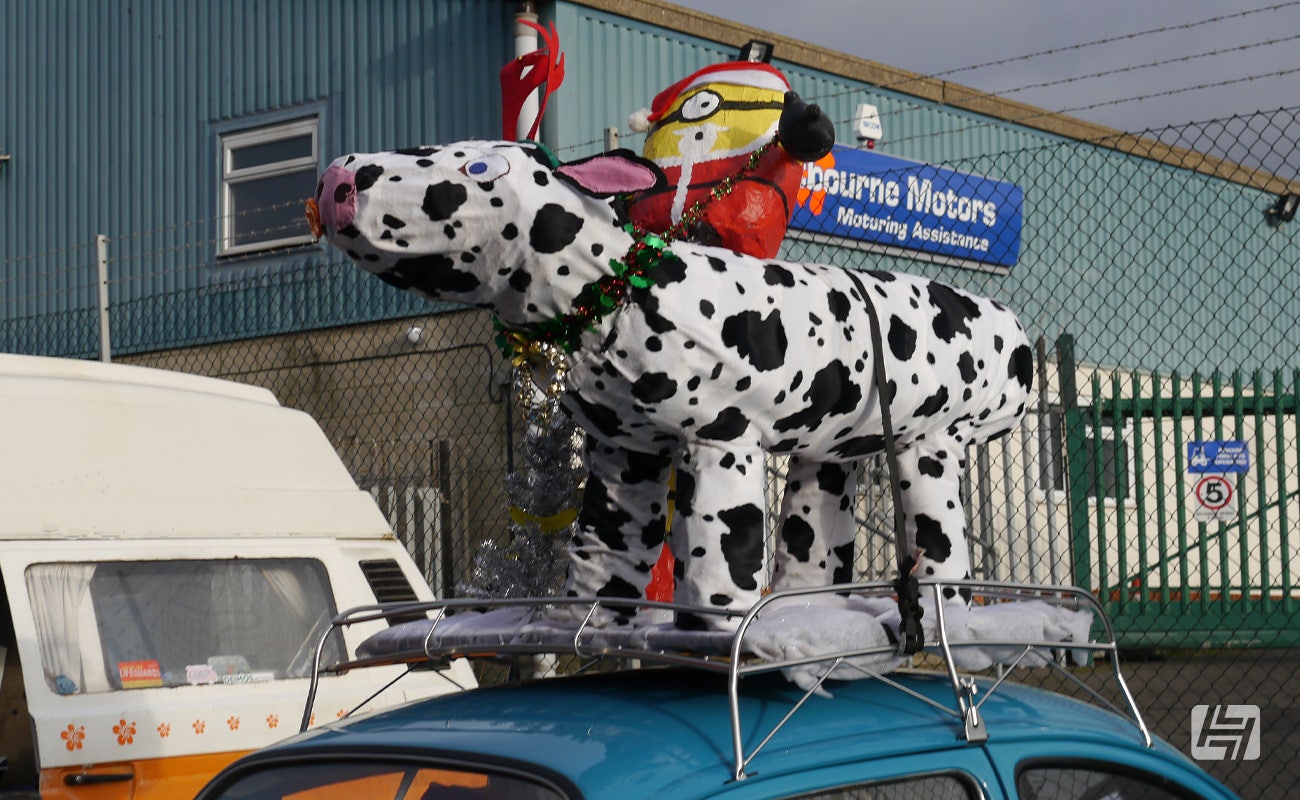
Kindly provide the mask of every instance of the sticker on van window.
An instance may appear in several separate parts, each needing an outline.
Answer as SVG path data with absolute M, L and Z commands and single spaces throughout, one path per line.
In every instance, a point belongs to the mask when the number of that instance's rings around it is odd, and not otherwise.
M 224 675 L 220 677 L 223 684 L 242 684 L 264 682 L 275 680 L 275 675 L 274 671 L 250 671 L 240 673 Z
M 241 655 L 218 655 L 207 658 L 207 662 L 219 676 L 225 676 L 249 672 L 251 668 L 247 658 Z
M 220 678 L 214 668 L 209 664 L 186 665 L 186 680 L 189 685 L 211 685 L 219 682 Z
M 162 672 L 159 663 L 156 659 L 118 662 L 118 669 L 122 689 L 128 689 L 159 687 L 163 686 Z

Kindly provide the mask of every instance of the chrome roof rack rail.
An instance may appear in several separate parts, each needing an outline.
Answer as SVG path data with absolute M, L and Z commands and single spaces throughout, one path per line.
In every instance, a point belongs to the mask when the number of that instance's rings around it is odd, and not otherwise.
M 921 581 L 921 590 L 933 599 L 937 640 L 927 642 L 926 652 L 942 657 L 954 700 L 953 708 L 919 694 L 880 671 L 852 660 L 898 655 L 895 645 L 846 649 L 832 648 L 797 658 L 765 658 L 755 655 L 751 633 L 755 621 L 780 602 L 826 594 L 883 600 L 894 597 L 892 583 L 874 582 L 796 589 L 768 594 L 746 612 L 644 600 L 556 597 L 509 599 L 466 599 L 373 605 L 348 609 L 335 617 L 319 642 L 300 730 L 308 728 L 322 672 L 335 673 L 368 666 L 445 661 L 454 658 L 497 658 L 514 655 L 574 655 L 581 659 L 618 659 L 687 667 L 727 675 L 735 779 L 744 780 L 749 763 L 826 680 L 850 672 L 888 684 L 961 721 L 963 738 L 976 744 L 989 737 L 980 711 L 1013 669 L 1035 651 L 1100 651 L 1107 654 L 1125 709 L 1120 708 L 1050 657 L 1033 659 L 1071 681 L 1104 707 L 1131 720 L 1147 748 L 1154 742 L 1120 669 L 1117 639 L 1101 604 L 1091 593 L 1075 587 L 976 581 Z M 1021 600 L 1037 600 L 1071 610 L 1087 610 L 1102 627 L 1103 635 L 1085 642 L 1013 639 L 1001 640 L 953 640 L 943 600 L 945 589 L 970 591 L 974 606 Z M 807 667 L 817 677 L 791 709 L 749 753 L 743 748 L 739 681 L 754 674 Z M 327 639 L 336 629 L 415 613 L 433 614 L 432 618 L 390 627 L 391 641 L 381 642 L 376 650 L 343 663 L 321 665 Z M 695 614 L 718 621 L 720 627 L 735 627 L 735 631 L 676 631 L 669 622 L 660 626 L 600 628 L 590 622 L 600 607 Z M 958 671 L 953 653 L 964 648 L 994 648 L 1015 656 L 999 662 L 1006 668 L 977 700 L 977 681 Z M 555 609 L 565 609 L 571 625 L 528 629 L 527 622 Z M 490 617 L 462 616 L 468 612 L 503 612 L 507 626 L 480 629 L 460 622 Z

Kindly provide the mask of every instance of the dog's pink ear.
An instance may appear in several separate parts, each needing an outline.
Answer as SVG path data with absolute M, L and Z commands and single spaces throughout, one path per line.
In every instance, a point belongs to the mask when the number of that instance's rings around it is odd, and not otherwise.
M 666 177 L 660 168 L 652 162 L 626 149 L 619 149 L 580 160 L 559 165 L 555 172 L 572 185 L 587 194 L 598 197 L 609 197 L 614 195 L 636 193 L 667 187 Z

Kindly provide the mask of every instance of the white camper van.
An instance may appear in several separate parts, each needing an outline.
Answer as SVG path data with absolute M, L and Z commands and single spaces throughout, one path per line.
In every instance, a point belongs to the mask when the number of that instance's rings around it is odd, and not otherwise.
M 241 754 L 298 732 L 319 637 L 337 611 L 380 601 L 433 599 L 429 587 L 368 494 L 359 490 L 319 427 L 304 413 L 282 407 L 269 391 L 241 384 L 138 367 L 0 354 L 0 751 L 0 800 L 18 797 L 157 800 L 191 797 L 217 770 Z M 379 678 L 367 670 L 322 678 L 311 725 L 331 721 L 361 704 L 401 668 Z M 410 675 L 376 700 L 381 706 L 474 684 L 469 667 L 457 661 L 445 669 Z M 349 649 L 384 625 L 376 622 L 368 630 L 347 630 Z M 342 646 L 333 640 L 326 643 L 326 661 Z

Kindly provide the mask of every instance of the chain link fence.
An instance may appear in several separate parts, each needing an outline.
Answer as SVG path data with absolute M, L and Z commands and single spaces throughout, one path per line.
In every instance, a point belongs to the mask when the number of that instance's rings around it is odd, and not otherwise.
M 1010 436 L 968 452 L 964 490 L 977 579 L 1083 585 L 1107 605 L 1134 673 L 1130 677 L 1154 731 L 1191 752 L 1193 706 L 1237 705 L 1258 709 L 1263 760 L 1208 760 L 1202 764 L 1244 796 L 1264 797 L 1300 782 L 1291 754 L 1300 748 L 1300 657 L 1294 576 L 1300 569 L 1300 428 L 1295 415 L 1300 389 L 1300 251 L 1293 222 L 1281 220 L 1275 201 L 1295 191 L 1297 112 L 1295 108 L 1093 142 L 1055 140 L 1033 149 L 930 165 L 952 175 L 1011 185 L 1023 192 L 1022 223 L 1010 265 L 943 250 L 917 253 L 888 222 L 827 215 L 816 194 L 850 190 L 806 179 L 782 257 L 865 270 L 893 270 L 925 275 L 998 300 L 1018 311 L 1036 346 L 1036 391 L 1024 425 Z M 104 262 L 109 297 L 126 298 L 108 307 L 114 360 L 258 384 L 318 420 L 360 485 L 372 493 L 438 593 L 452 596 L 471 573 L 479 546 L 509 529 L 503 483 L 517 465 L 522 423 L 486 312 L 421 303 L 364 276 L 333 251 L 288 249 L 271 269 L 256 259 L 214 261 L 200 225 L 111 240 L 98 259 L 92 243 L 8 261 L 0 281 L 14 311 L 0 321 L 0 350 L 93 359 L 101 346 L 95 261 Z M 895 557 L 888 471 L 881 460 L 867 463 L 858 498 L 860 579 L 891 578 Z M 1195 463 L 1203 442 L 1249 453 L 1215 472 Z M 174 274 L 196 270 L 208 277 L 200 290 L 172 291 Z M 61 314 L 29 313 L 47 296 L 67 298 Z M 950 230 L 961 220 L 960 185 L 951 184 Z M 771 505 L 780 503 L 779 462 L 771 463 Z M 909 189 L 909 171 L 871 176 Z M 876 228 L 874 241 L 845 234 L 845 227 Z M 891 196 L 882 188 L 880 220 Z

